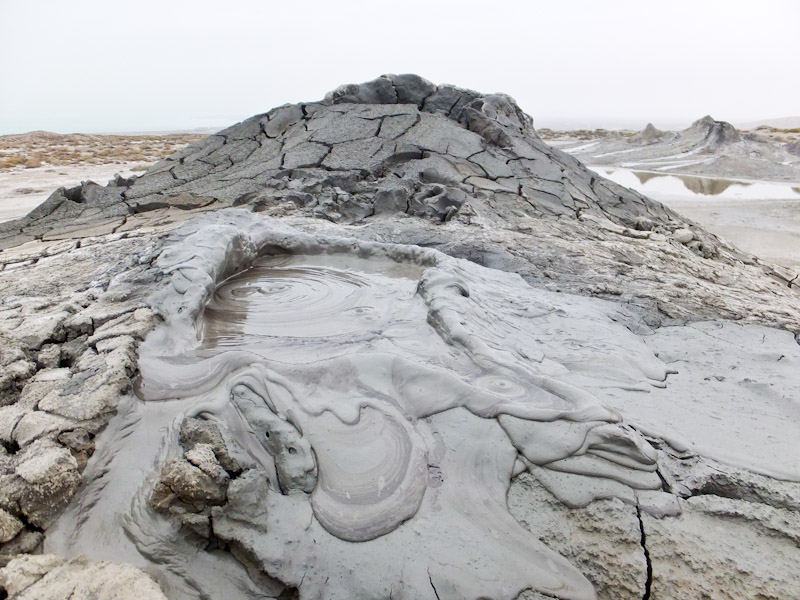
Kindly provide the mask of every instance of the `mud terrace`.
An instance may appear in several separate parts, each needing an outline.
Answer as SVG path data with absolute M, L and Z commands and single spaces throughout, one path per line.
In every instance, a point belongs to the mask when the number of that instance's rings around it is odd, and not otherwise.
M 192 144 L 135 177 L 58 189 L 27 217 L 0 225 L 0 570 L 0 587 L 9 598 L 161 598 L 472 599 L 784 598 L 800 596 L 800 476 L 798 401 L 800 397 L 800 307 L 795 277 L 744 253 L 656 202 L 603 178 L 538 138 L 531 120 L 507 95 L 484 95 L 404 74 L 339 88 L 320 102 L 281 106 Z

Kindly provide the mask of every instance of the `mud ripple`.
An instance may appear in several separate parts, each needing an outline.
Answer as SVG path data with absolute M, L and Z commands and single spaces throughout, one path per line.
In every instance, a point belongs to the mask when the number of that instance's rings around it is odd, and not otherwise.
M 208 341 L 220 345 L 241 344 L 241 335 L 306 338 L 351 335 L 383 323 L 385 312 L 378 308 L 382 295 L 373 288 L 359 275 L 331 268 L 310 266 L 294 267 L 276 267 L 256 266 L 228 280 L 218 287 L 205 310 L 205 336 Z

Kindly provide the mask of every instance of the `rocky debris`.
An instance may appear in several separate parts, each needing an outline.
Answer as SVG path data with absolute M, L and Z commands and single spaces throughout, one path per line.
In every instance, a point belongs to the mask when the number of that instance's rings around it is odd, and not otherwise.
M 415 76 L 386 76 L 372 82 L 341 87 L 321 102 L 282 106 L 232 126 L 154 165 L 141 177 L 60 190 L 26 218 L 0 226 L 0 450 L 0 564 L 40 548 L 47 529 L 73 497 L 100 435 L 124 398 L 135 401 L 139 344 L 165 316 L 153 293 L 195 290 L 171 319 L 194 319 L 190 309 L 220 282 L 272 247 L 299 253 L 290 234 L 265 216 L 279 217 L 317 241 L 315 253 L 344 252 L 376 242 L 410 245 L 419 258 L 430 248 L 492 268 L 517 273 L 537 289 L 610 299 L 618 308 L 614 318 L 637 335 L 649 335 L 655 328 L 703 319 L 724 319 L 800 330 L 796 283 L 657 203 L 610 182 L 537 138 L 530 119 L 508 97 L 434 85 Z M 800 493 L 792 484 L 667 448 L 660 439 L 650 438 L 659 451 L 660 490 L 625 495 L 624 500 L 601 497 L 570 509 L 553 492 L 554 479 L 521 462 L 508 498 L 513 514 L 548 546 L 574 563 L 602 597 L 672 597 L 679 583 L 701 594 L 724 584 L 730 595 L 775 594 L 778 583 L 793 591 L 790 546 Z M 191 414 L 175 434 L 181 449 L 161 462 L 160 478 L 146 498 L 202 548 L 231 550 L 259 582 L 265 577 L 257 543 L 240 541 L 248 530 L 243 521 L 259 522 L 275 494 L 260 496 L 264 482 L 245 452 L 234 448 L 216 421 Z M 736 153 L 756 140 L 734 139 L 727 127 L 705 122 L 681 139 L 696 150 L 705 139 L 718 152 Z M 309 491 L 311 471 L 274 473 L 273 485 L 288 484 L 278 502 L 294 503 Z M 730 550 L 728 532 L 715 540 L 685 542 L 698 529 L 725 529 L 731 521 L 730 533 L 748 541 L 748 549 Z M 226 232 L 260 227 L 265 221 L 278 233 L 269 243 Z M 755 563 L 755 556 L 772 552 L 760 535 L 777 540 L 775 568 Z M 258 214 L 224 211 L 172 232 L 196 216 L 233 205 Z M 674 137 L 667 135 L 636 150 L 663 153 Z M 287 591 L 301 585 L 301 571 L 286 576 Z M 574 348 L 594 348 L 584 327 Z M 293 541 L 313 518 L 302 510 Z M 739 568 L 747 572 L 747 590 L 734 586 Z M 441 590 L 444 582 L 432 577 L 423 582 Z M 203 226 L 215 234 L 191 238 Z M 552 367 L 551 348 L 540 359 Z M 519 597 L 542 597 L 529 589 Z M 87 570 L 88 586 L 98 571 Z
M 195 449 L 198 445 L 210 449 L 221 467 L 231 476 L 236 477 L 241 473 L 242 469 L 234 457 L 230 454 L 226 443 L 218 427 L 214 424 L 204 419 L 191 417 L 184 420 L 181 427 L 180 436 L 180 442 L 185 451 L 190 452 Z
M 218 505 L 224 503 L 228 479 L 207 445 L 197 448 L 204 448 L 208 451 L 200 455 L 200 450 L 193 451 L 191 456 L 187 455 L 185 461 L 174 460 L 168 463 L 163 469 L 161 479 L 154 492 L 152 503 L 157 508 L 167 508 L 175 498 L 197 510 L 201 510 L 207 506 Z
M 24 447 L 8 462 L 2 476 L 2 492 L 0 492 L 0 506 L 5 510 L 22 518 L 33 527 L 41 530 L 47 527 L 61 512 L 73 495 L 80 483 L 77 461 L 67 449 L 47 439 L 37 439 Z
M 80 484 L 81 474 L 94 450 L 95 439 L 112 417 L 121 396 L 130 392 L 135 371 L 135 347 L 159 319 L 151 310 L 142 308 L 147 291 L 137 290 L 135 283 L 148 264 L 138 264 L 153 243 L 134 236 L 111 236 L 105 239 L 86 238 L 79 242 L 41 242 L 20 246 L 0 254 L 3 265 L 3 288 L 0 361 L 4 365 L 0 379 L 0 439 L 5 456 L 0 461 L 0 509 L 25 526 L 13 538 L 0 540 L 0 554 L 33 551 L 41 542 L 41 531 L 49 526 L 69 502 Z M 22 262 L 33 278 L 21 277 L 15 267 Z
M 184 420 L 181 427 L 180 442 L 184 453 L 183 457 L 168 460 L 161 470 L 161 474 L 150 499 L 151 505 L 159 511 L 178 516 L 183 526 L 188 530 L 204 538 L 212 538 L 210 520 L 211 508 L 226 503 L 229 483 L 241 474 L 242 470 L 237 461 L 231 455 L 218 427 L 207 420 L 191 417 Z
M 167 600 L 154 580 L 141 571 L 129 565 L 110 562 L 90 562 L 82 556 L 68 561 L 51 554 L 17 557 L 0 570 L 0 591 L 4 591 L 8 600 L 61 600 L 68 598 L 75 600 Z
M 23 527 L 23 523 L 6 510 L 0 509 L 0 543 L 5 543 L 10 541 L 16 537 Z
M 670 237 L 677 242 L 683 244 L 687 244 L 694 239 L 694 235 L 692 231 L 688 229 L 679 229 L 674 231 Z

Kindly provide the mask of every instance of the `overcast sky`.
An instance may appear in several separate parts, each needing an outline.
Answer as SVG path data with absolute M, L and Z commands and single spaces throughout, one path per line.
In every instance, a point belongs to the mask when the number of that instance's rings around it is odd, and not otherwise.
M 451 83 L 485 92 L 503 91 L 513 96 L 538 126 L 642 126 L 649 120 L 661 127 L 685 126 L 705 114 L 736 123 L 764 118 L 800 115 L 800 2 L 796 0 L 652 1 L 563 0 L 503 2 L 461 0 L 327 1 L 185 0 L 0 0 L 0 135 L 41 129 L 67 133 L 159 130 L 223 126 L 284 103 L 319 99 L 341 83 L 366 81 L 381 74 L 415 72 L 437 83 Z

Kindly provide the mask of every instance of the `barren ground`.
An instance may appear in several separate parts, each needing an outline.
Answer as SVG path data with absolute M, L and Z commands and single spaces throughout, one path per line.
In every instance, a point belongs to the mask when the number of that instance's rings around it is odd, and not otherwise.
M 103 185 L 116 174 L 126 176 L 143 171 L 153 163 L 179 150 L 192 141 L 206 137 L 198 134 L 140 135 L 132 136 L 122 135 L 60 134 L 40 131 L 17 135 L 0 136 L 0 222 L 20 217 L 42 202 L 58 187 L 78 185 L 81 181 L 91 180 Z

